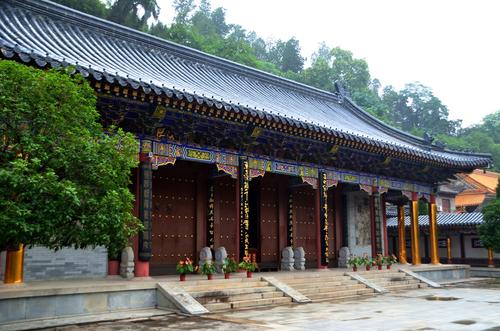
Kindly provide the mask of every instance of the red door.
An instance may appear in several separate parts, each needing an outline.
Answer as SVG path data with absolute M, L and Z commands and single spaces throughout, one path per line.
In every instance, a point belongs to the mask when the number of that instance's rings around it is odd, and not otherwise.
M 278 268 L 280 259 L 279 242 L 279 211 L 278 176 L 273 174 L 267 173 L 262 179 L 260 186 L 260 222 L 259 226 L 260 252 L 260 257 L 261 267 Z
M 309 266 L 316 266 L 316 262 L 317 258 L 316 253 L 316 227 L 314 215 L 315 215 L 315 190 L 308 186 L 302 186 L 304 187 L 294 188 L 292 192 L 293 202 L 293 219 L 294 227 L 293 231 L 294 235 L 294 248 L 299 247 L 303 247 L 305 252 L 306 264 Z
M 166 270 L 171 271 L 179 259 L 186 257 L 196 258 L 196 175 L 195 168 L 192 164 L 182 162 L 182 164 L 164 166 L 153 172 L 153 202 L 152 225 L 152 248 L 151 267 L 159 273 Z
M 224 246 L 229 257 L 236 258 L 236 240 L 235 236 L 237 232 L 236 213 L 236 202 L 235 204 L 236 194 L 235 189 L 236 180 L 228 176 L 215 179 L 214 184 L 214 249 Z

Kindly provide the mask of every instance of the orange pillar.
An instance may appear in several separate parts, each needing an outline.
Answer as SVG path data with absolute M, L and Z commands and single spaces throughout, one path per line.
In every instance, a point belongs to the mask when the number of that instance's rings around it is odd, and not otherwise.
M 416 192 L 412 193 L 412 198 L 410 202 L 411 229 L 411 241 L 412 265 L 420 265 L 421 261 L 419 243 L 419 235 L 418 212 L 418 197 Z
M 493 259 L 493 250 L 490 248 L 488 248 L 488 267 L 492 267 L 493 268 L 495 267 Z
M 4 283 L 8 284 L 23 283 L 23 274 L 24 252 L 24 248 L 23 244 L 20 244 L 17 250 L 7 250 L 6 257 L 6 264 L 4 278 Z
M 407 264 L 406 241 L 405 234 L 406 236 L 405 225 L 405 207 L 403 204 L 399 204 L 401 205 L 398 205 L 398 238 L 399 250 L 398 248 L 399 256 L 399 263 L 402 264 Z
M 431 264 L 440 264 L 438 248 L 437 224 L 437 211 L 436 198 L 433 193 L 430 198 L 429 207 L 429 226 L 430 246 L 431 260 Z
M 452 264 L 452 253 L 451 248 L 452 250 L 451 243 L 451 239 L 449 236 L 447 239 L 447 262 L 448 264 Z

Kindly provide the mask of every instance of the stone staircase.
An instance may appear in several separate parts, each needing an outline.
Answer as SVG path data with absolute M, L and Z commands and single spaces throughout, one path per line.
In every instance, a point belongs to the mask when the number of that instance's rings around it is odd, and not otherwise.
M 427 288 L 428 285 L 415 278 L 397 270 L 380 270 L 374 269 L 376 270 L 364 271 L 358 271 L 357 274 L 369 281 L 392 292 L 402 291 L 423 288 Z
M 306 272 L 288 273 L 283 275 L 275 276 L 281 281 L 285 283 L 292 288 L 309 298 L 314 302 L 328 300 L 347 300 L 375 296 L 374 290 L 341 273 L 337 273 L 326 271 L 318 271 L 316 272 Z
M 280 291 L 266 281 L 262 281 L 260 277 L 250 278 L 243 278 L 235 274 L 233 278 L 229 279 L 221 279 L 193 281 L 187 281 L 181 285 L 187 292 L 210 312 L 223 311 L 270 305 L 280 305 L 292 303 L 292 298 L 286 296 Z

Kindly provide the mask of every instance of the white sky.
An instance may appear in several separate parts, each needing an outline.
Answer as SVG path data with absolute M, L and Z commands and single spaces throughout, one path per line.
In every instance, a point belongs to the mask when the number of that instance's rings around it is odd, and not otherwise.
M 309 0 L 211 0 L 212 8 L 221 7 L 226 9 L 226 22 L 239 24 L 248 31 L 253 31 L 265 39 L 288 39 L 294 35 L 300 42 L 303 56 L 309 58 L 323 40 L 330 47 L 339 47 L 352 51 L 357 58 L 364 58 L 368 63 L 372 78 L 378 78 L 383 85 L 392 85 L 399 89 L 406 83 L 417 81 L 432 88 L 434 92 L 448 107 L 452 119 L 463 119 L 464 126 L 477 123 L 486 115 L 500 109 L 500 0 L 477 0 L 473 1 L 451 0 Z M 159 20 L 170 23 L 173 13 L 170 0 L 157 0 L 163 12 Z

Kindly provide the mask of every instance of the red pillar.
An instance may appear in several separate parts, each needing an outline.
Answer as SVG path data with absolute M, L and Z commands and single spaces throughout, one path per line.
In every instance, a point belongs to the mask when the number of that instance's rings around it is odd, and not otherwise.
M 377 252 L 376 247 L 376 226 L 375 221 L 376 223 L 375 214 L 375 205 L 374 196 L 370 195 L 369 199 L 370 217 L 371 240 L 372 257 L 375 257 Z

